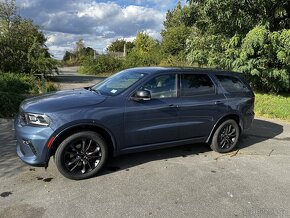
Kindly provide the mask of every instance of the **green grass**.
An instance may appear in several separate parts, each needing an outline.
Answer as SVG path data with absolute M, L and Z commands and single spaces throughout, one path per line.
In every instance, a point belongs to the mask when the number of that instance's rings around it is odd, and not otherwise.
M 255 101 L 255 112 L 257 116 L 279 119 L 283 120 L 290 121 L 290 94 L 277 95 L 271 94 L 255 93 L 256 98 Z

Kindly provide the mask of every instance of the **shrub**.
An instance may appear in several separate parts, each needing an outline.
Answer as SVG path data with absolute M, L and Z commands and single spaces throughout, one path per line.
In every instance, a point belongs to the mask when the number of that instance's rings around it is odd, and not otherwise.
M 263 91 L 277 92 L 290 91 L 290 49 L 289 51 L 290 44 L 290 30 L 286 30 L 274 32 L 270 32 L 263 26 L 257 26 L 247 34 L 243 41 L 239 52 L 239 56 L 232 62 L 233 69 L 245 73 L 248 78 L 256 89 Z
M 120 58 L 115 57 L 111 55 L 105 54 L 107 55 L 99 55 L 95 58 L 97 59 L 89 58 L 87 58 L 84 62 L 80 69 L 79 68 L 80 73 L 87 74 L 92 74 L 96 75 L 104 73 L 112 73 L 117 71 L 121 69 L 122 68 L 123 60 Z
M 35 94 L 39 93 L 40 81 L 34 76 L 27 74 L 23 74 L 5 73 L 1 73 L 0 71 L 0 92 L 8 92 L 20 94 Z
M 39 79 L 32 75 L 25 74 L 3 73 L 0 72 L 0 117 L 14 117 L 17 112 L 18 112 L 20 103 L 28 96 L 35 94 L 39 94 L 41 89 L 41 83 Z M 52 82 L 48 81 L 46 84 L 46 92 L 52 91 L 56 91 L 57 87 Z
M 9 117 L 14 117 L 17 113 L 18 112 L 20 103 L 25 99 L 25 97 L 21 95 L 15 93 L 5 92 L 0 92 L 0 117 L 8 118 Z

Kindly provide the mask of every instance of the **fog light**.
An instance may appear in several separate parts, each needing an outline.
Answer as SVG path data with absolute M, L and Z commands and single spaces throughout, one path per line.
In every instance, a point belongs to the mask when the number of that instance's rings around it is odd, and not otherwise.
M 29 146 L 29 147 L 35 156 L 37 155 L 37 152 L 33 145 L 31 141 L 26 139 L 22 139 L 22 143 L 25 145 Z

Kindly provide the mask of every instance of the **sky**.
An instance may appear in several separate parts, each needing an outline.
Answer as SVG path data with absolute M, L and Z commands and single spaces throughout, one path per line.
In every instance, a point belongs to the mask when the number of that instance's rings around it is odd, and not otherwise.
M 58 59 L 62 59 L 65 52 L 73 50 L 76 41 L 83 39 L 86 46 L 92 47 L 100 53 L 104 52 L 107 46 L 113 41 L 120 38 L 130 41 L 132 41 L 138 32 L 143 31 L 156 39 L 161 40 L 160 32 L 163 27 L 163 21 L 165 20 L 166 12 L 176 6 L 178 0 L 122 0 L 118 1 L 94 0 L 16 0 L 19 12 L 22 17 L 32 19 L 37 26 L 38 24 L 47 38 L 46 44 L 51 54 Z M 186 2 L 183 0 L 182 3 Z

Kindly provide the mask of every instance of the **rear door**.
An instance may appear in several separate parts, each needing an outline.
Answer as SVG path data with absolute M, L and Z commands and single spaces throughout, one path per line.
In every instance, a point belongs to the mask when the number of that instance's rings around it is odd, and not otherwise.
M 180 139 L 201 138 L 207 138 L 211 131 L 216 121 L 227 112 L 227 101 L 223 93 L 218 90 L 210 75 L 206 73 L 197 73 L 180 73 L 180 98 L 179 113 L 180 121 L 182 124 L 182 130 L 180 133 Z
M 228 100 L 229 109 L 235 113 L 239 114 L 242 119 L 243 123 L 243 128 L 248 128 L 251 124 L 254 118 L 254 103 L 255 97 L 253 92 L 250 87 L 246 82 L 239 74 L 235 73 L 236 74 L 232 74 L 224 75 L 226 74 L 215 75 L 218 81 L 219 81 Z

